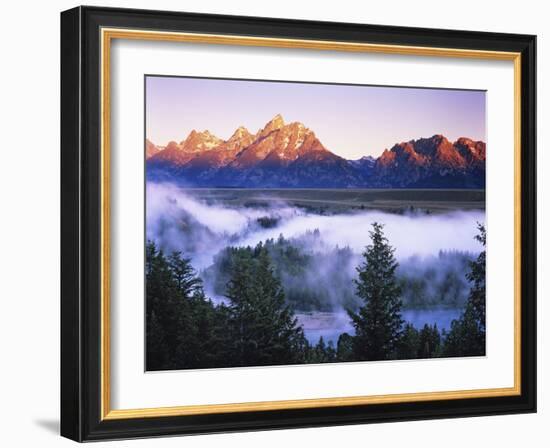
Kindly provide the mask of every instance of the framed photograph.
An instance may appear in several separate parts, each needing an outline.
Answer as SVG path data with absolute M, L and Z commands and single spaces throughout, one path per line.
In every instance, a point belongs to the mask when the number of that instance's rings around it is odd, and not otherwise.
M 62 223 L 61 434 L 76 441 L 536 412 L 536 317 L 535 36 L 88 7 L 80 7 L 61 13 L 61 119 Z

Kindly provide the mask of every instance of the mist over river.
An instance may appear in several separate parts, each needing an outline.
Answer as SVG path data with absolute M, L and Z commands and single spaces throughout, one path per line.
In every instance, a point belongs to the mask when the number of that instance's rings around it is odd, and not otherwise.
M 460 315 L 469 290 L 469 285 L 465 277 L 470 262 L 482 249 L 474 237 L 478 233 L 477 224 L 485 222 L 485 211 L 481 209 L 459 209 L 447 204 L 435 211 L 412 206 L 405 200 L 401 206 L 381 209 L 360 203 L 329 200 L 327 193 L 320 190 L 315 201 L 292 200 L 270 197 L 240 198 L 238 190 L 229 193 L 226 200 L 179 188 L 173 185 L 148 182 L 146 190 L 146 236 L 166 252 L 179 251 L 188 258 L 204 282 L 206 294 L 216 302 L 225 301 L 224 252 L 228 247 L 254 247 L 259 243 L 271 245 L 275 271 L 279 276 L 287 298 L 310 343 L 316 343 L 320 336 L 335 343 L 342 332 L 354 333 L 346 309 L 355 309 L 361 304 L 355 295 L 353 281 L 365 247 L 370 243 L 369 231 L 373 222 L 384 224 L 384 233 L 395 250 L 395 256 L 399 264 L 397 272 L 403 291 L 403 319 L 420 329 L 424 324 L 437 324 L 439 329 L 449 329 L 451 321 Z

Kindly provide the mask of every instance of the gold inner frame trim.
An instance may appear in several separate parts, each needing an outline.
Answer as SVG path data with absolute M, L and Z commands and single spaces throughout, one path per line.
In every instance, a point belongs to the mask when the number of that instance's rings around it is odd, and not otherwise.
M 450 48 L 428 47 L 298 39 L 150 31 L 134 29 L 101 28 L 101 214 L 101 373 L 101 399 L 100 411 L 102 420 L 177 416 L 273 410 L 302 409 L 324 407 L 394 403 L 419 402 L 425 401 L 512 396 L 521 394 L 521 212 L 521 53 Z M 111 409 L 110 326 L 110 128 L 110 51 L 112 39 L 120 39 L 263 47 L 390 54 L 432 57 L 449 57 L 513 61 L 514 65 L 514 283 L 514 387 L 499 388 L 378 395 L 219 404 L 127 409 Z

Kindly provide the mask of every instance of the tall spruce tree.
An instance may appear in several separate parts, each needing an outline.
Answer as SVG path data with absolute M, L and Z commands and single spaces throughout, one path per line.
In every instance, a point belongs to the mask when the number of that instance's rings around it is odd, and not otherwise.
M 454 320 L 451 324 L 451 328 L 446 337 L 443 350 L 444 356 L 481 356 L 485 354 L 486 323 L 486 300 L 485 296 L 486 284 L 486 252 L 484 249 L 476 259 L 470 263 L 470 271 L 465 275 L 471 284 L 470 292 L 464 310 L 459 319 Z M 486 243 L 486 229 L 482 224 L 478 224 L 479 233 L 474 238 L 485 247 Z
M 420 337 L 419 331 L 410 323 L 406 323 L 403 329 L 400 342 L 399 341 L 397 352 L 398 352 L 397 359 L 415 359 L 419 357 Z
M 479 329 L 479 343 L 484 345 L 486 325 L 486 249 L 485 251 L 486 241 L 486 230 L 484 226 L 478 223 L 478 234 L 474 237 L 484 248 L 480 253 L 476 260 L 470 263 L 470 271 L 466 276 L 472 286 L 471 287 L 467 306 L 471 307 L 471 311 Z
M 167 257 L 153 242 L 148 242 L 146 249 L 146 338 L 147 353 L 146 360 L 148 370 L 159 370 L 216 367 L 225 361 L 225 349 L 227 342 L 227 310 L 222 306 L 215 307 L 210 300 L 205 297 L 202 287 L 202 281 L 197 275 L 191 264 L 190 259 L 184 258 L 180 252 L 174 252 Z
M 419 339 L 418 358 L 431 358 L 436 357 L 440 349 L 441 336 L 436 323 L 432 326 L 427 324 L 426 323 L 419 333 Z
M 191 297 L 196 294 L 202 295 L 202 280 L 197 276 L 195 271 L 191 264 L 191 259 L 182 257 L 182 253 L 178 251 L 174 251 L 168 258 L 168 263 L 172 273 L 172 278 L 181 294 L 186 297 Z
M 176 368 L 176 353 L 178 346 L 178 335 L 181 324 L 181 316 L 188 316 L 187 305 L 183 300 L 173 276 L 169 263 L 162 250 L 158 250 L 154 242 L 148 242 L 146 249 L 146 341 L 147 351 L 146 362 L 148 370 L 156 370 Z
M 337 360 L 342 362 L 349 361 L 354 361 L 353 354 L 353 336 L 349 335 L 349 334 L 345 332 L 340 334 L 337 342 Z
M 226 296 L 230 299 L 229 312 L 229 322 L 232 339 L 232 365 L 242 366 L 298 363 L 303 361 L 304 348 L 307 344 L 303 332 L 291 310 L 285 303 L 284 293 L 280 281 L 273 271 L 267 250 L 261 243 L 254 249 L 254 256 L 246 252 L 239 253 L 233 263 L 231 277 L 227 287 Z
M 364 262 L 357 268 L 358 277 L 355 281 L 357 295 L 363 302 L 357 313 L 348 311 L 355 330 L 355 336 L 353 340 L 353 349 L 355 360 L 378 360 L 391 359 L 397 356 L 397 351 L 401 336 L 403 321 L 401 317 L 401 310 L 400 289 L 396 279 L 395 272 L 398 265 L 394 256 L 394 250 L 383 233 L 383 225 L 376 222 L 372 224 L 373 230 L 369 232 L 372 244 L 368 245 L 363 253 Z

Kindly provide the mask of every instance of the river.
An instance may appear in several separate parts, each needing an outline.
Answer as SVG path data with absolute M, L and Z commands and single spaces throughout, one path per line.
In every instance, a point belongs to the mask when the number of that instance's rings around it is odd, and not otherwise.
M 354 334 L 354 329 L 346 312 L 313 312 L 311 313 L 296 313 L 297 321 L 302 325 L 306 337 L 311 344 L 317 344 L 321 335 L 327 344 L 331 340 L 336 346 L 339 335 L 345 332 L 350 334 Z M 411 323 L 419 330 L 426 324 L 432 325 L 437 324 L 439 330 L 444 329 L 448 330 L 453 319 L 457 319 L 460 315 L 462 309 L 448 308 L 433 308 L 429 309 L 408 309 L 402 311 L 402 316 L 405 321 Z

